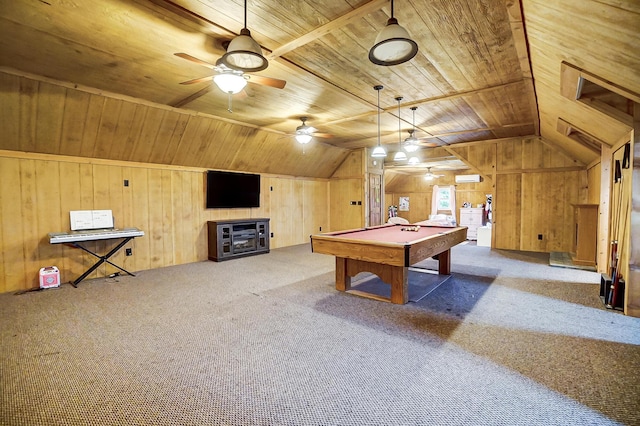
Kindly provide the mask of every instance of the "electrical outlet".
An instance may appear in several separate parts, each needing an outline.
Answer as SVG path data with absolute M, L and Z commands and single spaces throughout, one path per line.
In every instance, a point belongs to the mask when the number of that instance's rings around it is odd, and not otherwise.
M 132 248 L 126 248 L 125 251 L 126 256 L 131 256 L 132 254 Z
M 126 179 L 124 181 L 124 186 L 127 187 L 129 186 L 129 181 L 130 180 Z
M 322 227 L 320 225 L 319 230 L 320 233 L 322 231 Z
M 538 240 L 542 240 L 543 239 L 543 235 L 542 234 L 538 234 Z

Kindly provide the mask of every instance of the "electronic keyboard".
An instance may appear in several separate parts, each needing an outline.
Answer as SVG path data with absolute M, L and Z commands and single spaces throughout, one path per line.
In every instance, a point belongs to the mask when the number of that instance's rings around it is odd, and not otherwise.
M 49 233 L 50 241 L 51 244 L 99 240 L 123 238 L 130 238 L 144 236 L 144 231 L 142 231 L 137 228 L 124 228 L 122 229 L 108 229 L 90 230 L 74 231 L 62 233 Z

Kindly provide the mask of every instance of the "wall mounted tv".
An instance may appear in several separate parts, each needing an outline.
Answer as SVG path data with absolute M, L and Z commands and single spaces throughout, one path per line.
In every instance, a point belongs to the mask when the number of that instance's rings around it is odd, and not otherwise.
M 260 175 L 256 174 L 238 173 L 234 172 L 214 171 L 211 170 L 206 172 L 206 208 L 246 208 L 259 207 L 260 203 Z

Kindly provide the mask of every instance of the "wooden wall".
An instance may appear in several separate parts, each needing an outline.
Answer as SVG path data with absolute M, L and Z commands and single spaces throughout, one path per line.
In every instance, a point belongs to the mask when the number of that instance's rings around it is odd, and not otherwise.
M 365 209 L 366 205 L 365 192 L 365 182 L 366 150 L 362 149 L 358 149 L 351 152 L 333 174 L 330 181 L 330 195 L 329 199 L 331 231 L 360 228 L 365 226 Z
M 253 209 L 204 209 L 205 169 L 123 162 L 7 151 L 0 151 L 0 293 L 37 287 L 40 267 L 55 265 L 60 269 L 62 282 L 75 279 L 97 260 L 80 250 L 62 245 L 49 245 L 48 232 L 69 231 L 69 210 L 112 209 L 117 227 L 137 227 L 145 231 L 145 236 L 130 241 L 133 256 L 125 257 L 123 249 L 113 258 L 114 262 L 131 271 L 135 271 L 207 260 L 207 220 L 253 217 L 267 217 L 271 218 L 271 248 L 307 243 L 312 233 L 329 228 L 329 180 L 263 174 L 261 181 L 261 207 Z M 107 276 L 117 270 L 107 265 L 99 268 L 90 278 Z M 112 243 L 103 241 L 90 244 L 90 248 L 102 254 Z M 129 180 L 129 186 L 124 186 L 124 179 Z
M 625 313 L 635 316 L 640 316 L 637 303 L 640 298 L 640 287 L 638 282 L 632 282 L 631 263 L 632 256 L 637 258 L 637 253 L 632 255 L 633 243 L 632 238 L 638 236 L 637 224 L 632 223 L 633 208 L 632 203 L 637 198 L 638 190 L 634 185 L 634 173 L 637 174 L 637 166 L 635 166 L 634 145 L 630 140 L 630 156 L 628 168 L 621 167 L 621 181 L 612 183 L 611 196 L 611 239 L 618 242 L 617 249 L 619 272 L 627 283 L 625 287 Z M 619 161 L 622 167 L 624 155 L 624 144 L 612 150 L 612 164 L 615 171 L 615 161 Z M 613 264 L 609 253 L 610 264 Z
M 455 184 L 455 177 L 456 173 L 451 171 L 434 171 L 435 174 L 444 175 L 436 179 L 428 181 L 421 176 L 415 176 L 395 173 L 393 177 L 388 173 L 384 177 L 390 179 L 384 183 L 386 187 L 385 199 L 386 209 L 391 205 L 399 206 L 399 197 L 409 197 L 409 211 L 399 211 L 398 216 L 408 219 L 411 223 L 428 219 L 431 212 L 431 204 L 434 185 L 443 186 L 456 185 L 456 203 L 457 207 L 456 218 L 459 222 L 459 209 L 464 202 L 470 202 L 474 207 L 485 202 L 487 194 L 492 194 L 492 181 L 485 179 L 479 183 L 467 183 Z M 457 174 L 470 174 L 470 172 L 457 172 Z
M 326 144 L 312 142 L 303 149 L 292 137 L 267 129 L 235 122 L 232 115 L 227 120 L 184 109 L 178 109 L 133 98 L 34 76 L 20 76 L 0 72 L 0 126 L 2 133 L 0 149 L 144 163 L 152 163 L 180 166 L 321 178 L 329 178 L 350 151 Z
M 586 168 L 537 138 L 500 140 L 491 143 L 455 145 L 446 149 L 473 168 L 464 174 L 478 172 L 483 176 L 483 182 L 476 184 L 458 184 L 456 188 L 458 209 L 465 200 L 471 202 L 473 206 L 484 202 L 486 194 L 493 194 L 493 248 L 541 252 L 561 251 L 570 253 L 574 237 L 572 204 L 588 202 L 588 183 Z M 432 184 L 425 183 L 420 177 L 395 175 L 385 175 L 386 195 L 384 202 L 396 204 L 400 196 L 410 196 L 410 211 L 400 215 L 412 221 L 423 220 L 429 216 Z M 454 172 L 438 172 L 445 175 L 437 180 L 438 185 L 454 184 Z

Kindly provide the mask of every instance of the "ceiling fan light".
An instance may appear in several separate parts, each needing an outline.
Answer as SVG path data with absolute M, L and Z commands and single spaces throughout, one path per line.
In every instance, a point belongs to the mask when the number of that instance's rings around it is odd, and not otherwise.
M 399 25 L 397 19 L 392 17 L 388 21 L 386 27 L 377 35 L 374 45 L 369 52 L 369 60 L 375 64 L 385 66 L 397 65 L 408 61 L 414 57 L 418 51 L 418 46 L 416 42 L 411 39 L 406 29 Z
M 394 161 L 405 161 L 407 160 L 407 156 L 404 151 L 399 151 L 395 153 L 394 157 Z
M 302 133 L 300 134 L 296 134 L 295 137 L 296 141 L 301 144 L 305 144 L 309 143 L 312 139 L 312 135 L 308 134 L 304 134 Z
M 434 180 L 434 175 L 430 173 L 426 173 L 424 177 L 424 179 L 429 181 Z
M 227 51 L 221 58 L 220 61 L 229 68 L 246 72 L 255 72 L 263 70 L 268 67 L 268 60 L 262 54 L 262 50 L 259 44 L 251 37 L 250 32 L 247 28 L 243 28 L 239 36 L 235 37 L 229 44 Z
M 382 158 L 386 157 L 387 154 L 385 149 L 381 146 L 376 146 L 373 150 L 371 154 L 371 157 L 376 158 Z
M 415 156 L 409 157 L 408 164 L 413 165 L 417 165 L 419 163 L 419 159 Z
M 413 153 L 417 151 L 419 148 L 419 146 L 412 141 L 409 141 L 405 140 L 405 143 L 403 147 L 405 151 L 409 153 Z
M 224 92 L 230 94 L 234 94 L 238 93 L 243 90 L 247 83 L 246 79 L 243 76 L 231 73 L 224 73 L 213 76 L 214 83 Z

